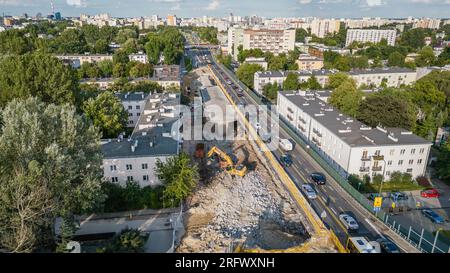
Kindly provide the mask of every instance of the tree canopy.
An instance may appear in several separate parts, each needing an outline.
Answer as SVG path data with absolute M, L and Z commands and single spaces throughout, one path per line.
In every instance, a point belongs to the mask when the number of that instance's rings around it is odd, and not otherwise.
M 358 114 L 359 105 L 361 101 L 362 97 L 362 92 L 356 88 L 356 82 L 352 79 L 346 80 L 338 87 L 333 91 L 329 99 L 329 103 L 337 108 L 347 115 L 354 117 Z
M 255 72 L 262 71 L 264 71 L 263 67 L 257 64 L 253 64 L 243 63 L 238 69 L 236 73 L 236 74 L 240 81 L 242 81 L 244 84 L 253 89 L 254 87 L 254 76 Z

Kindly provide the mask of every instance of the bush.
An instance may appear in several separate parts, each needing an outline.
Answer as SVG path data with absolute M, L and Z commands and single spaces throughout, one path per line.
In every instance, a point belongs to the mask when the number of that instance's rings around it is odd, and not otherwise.
M 144 246 L 147 240 L 148 236 L 143 236 L 139 230 L 135 229 L 124 229 L 117 235 L 113 238 L 111 243 L 109 243 L 106 247 L 97 249 L 97 253 L 140 253 L 144 252 Z

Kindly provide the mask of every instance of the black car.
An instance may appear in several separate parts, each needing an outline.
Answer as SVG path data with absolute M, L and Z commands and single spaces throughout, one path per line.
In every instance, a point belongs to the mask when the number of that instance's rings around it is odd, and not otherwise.
M 283 155 L 282 155 L 280 160 L 282 165 L 285 167 L 290 167 L 293 163 L 292 158 L 290 154 L 285 154 Z
M 326 178 L 324 174 L 320 173 L 312 173 L 310 176 L 313 181 L 319 185 L 325 185 L 326 183 Z
M 381 238 L 376 241 L 380 244 L 381 252 L 384 253 L 400 253 L 400 251 L 398 247 L 391 241 L 389 239 L 383 238 Z

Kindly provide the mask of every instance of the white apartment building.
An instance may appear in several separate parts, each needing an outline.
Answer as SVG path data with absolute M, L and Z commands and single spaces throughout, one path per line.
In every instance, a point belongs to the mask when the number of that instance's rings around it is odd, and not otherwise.
M 56 55 L 55 57 L 63 61 L 68 62 L 71 64 L 73 68 L 78 68 L 85 63 L 95 63 L 107 60 L 109 61 L 113 61 L 113 55 L 107 54 L 69 54 L 67 55 Z
M 108 139 L 102 140 L 103 163 L 104 179 L 113 183 L 117 183 L 123 186 L 129 181 L 137 181 L 141 187 L 159 185 L 160 181 L 155 174 L 155 167 L 158 159 L 164 162 L 168 158 L 176 155 L 180 152 L 181 134 L 178 129 L 181 122 L 179 118 L 179 111 L 178 107 L 180 98 L 179 94 L 160 94 L 156 93 L 148 96 L 137 123 L 131 136 L 127 139 L 120 136 L 116 139 Z
M 417 80 L 417 71 L 405 68 L 394 68 L 385 68 L 363 69 L 362 70 L 356 69 L 348 72 L 348 75 L 354 79 L 358 86 L 364 85 L 370 87 L 379 87 L 383 81 L 386 81 L 386 85 L 389 87 L 399 87 L 402 85 L 408 85 Z M 256 72 L 254 76 L 254 89 L 257 93 L 262 94 L 264 86 L 269 83 L 277 83 L 281 86 L 289 73 L 294 73 L 298 75 L 299 82 L 306 82 L 311 76 L 315 76 L 321 86 L 325 87 L 328 82 L 329 75 L 337 73 L 337 70 L 331 70 L 323 69 L 321 70 L 316 70 L 308 71 L 304 70 L 292 71 L 270 71 Z
M 232 56 L 234 60 L 237 60 L 238 50 L 238 46 L 243 45 L 244 33 L 244 29 L 239 27 L 230 27 L 228 30 L 228 53 Z
M 408 173 L 414 178 L 425 174 L 427 164 L 432 143 L 403 129 L 397 128 L 372 128 L 344 114 L 317 98 L 313 92 L 295 91 L 279 92 L 277 106 L 280 116 L 290 124 L 299 134 L 303 138 L 309 142 L 312 148 L 319 152 L 335 169 L 345 176 L 353 174 L 363 177 L 367 174 L 371 177 L 378 175 L 383 175 L 385 179 L 389 179 L 390 175 L 395 172 Z
M 276 55 L 282 53 L 286 53 L 289 51 L 294 50 L 295 44 L 295 29 L 286 29 L 282 30 L 278 29 L 245 29 L 243 37 L 243 49 L 255 49 L 259 48 L 264 52 L 270 52 Z
M 355 41 L 363 43 L 368 42 L 375 43 L 379 43 L 383 39 L 387 40 L 388 45 L 394 46 L 396 38 L 396 30 L 369 29 L 350 29 L 347 31 L 346 42 L 347 47 Z
M 141 51 L 139 52 L 134 54 L 130 54 L 129 56 L 129 60 L 131 61 L 135 61 L 145 64 L 149 63 L 148 62 L 148 55 Z
M 310 23 L 311 33 L 311 34 L 316 36 L 320 38 L 323 38 L 328 34 L 339 32 L 340 28 L 340 22 L 339 20 L 331 19 L 315 19 Z
M 130 92 L 126 93 L 115 93 L 115 96 L 120 99 L 124 108 L 128 113 L 128 118 L 127 127 L 133 127 L 137 124 L 141 114 L 144 108 L 149 95 L 142 92 Z

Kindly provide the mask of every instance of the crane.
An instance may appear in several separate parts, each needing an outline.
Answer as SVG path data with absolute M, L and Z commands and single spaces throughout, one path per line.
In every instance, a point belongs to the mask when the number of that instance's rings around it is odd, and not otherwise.
M 235 166 L 234 162 L 233 161 L 229 155 L 218 148 L 219 147 L 213 146 L 210 150 L 206 156 L 210 157 L 215 154 L 216 154 L 220 157 L 221 161 L 220 166 L 227 171 L 230 175 L 234 176 L 237 175 L 241 177 L 245 176 L 247 170 L 246 166 L 242 165 L 242 164 Z

